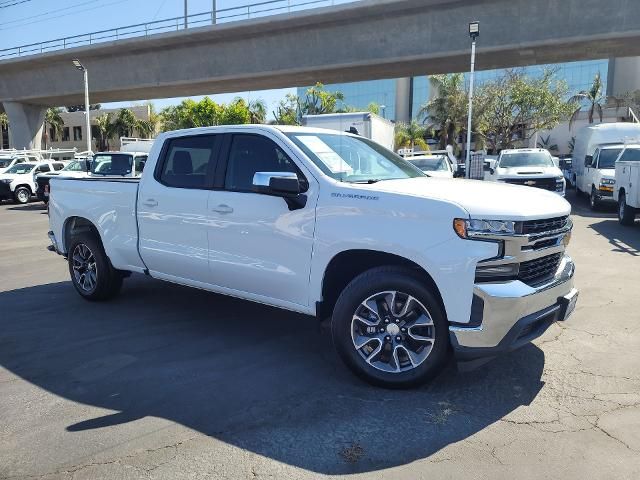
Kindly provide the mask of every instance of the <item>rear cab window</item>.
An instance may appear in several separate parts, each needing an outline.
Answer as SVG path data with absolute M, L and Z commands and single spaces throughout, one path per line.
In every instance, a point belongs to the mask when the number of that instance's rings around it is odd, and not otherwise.
M 202 189 L 209 188 L 217 163 L 220 138 L 219 134 L 213 135 L 201 135 L 186 137 L 171 138 L 167 140 L 163 149 L 163 156 L 154 177 L 162 184 L 169 187 Z

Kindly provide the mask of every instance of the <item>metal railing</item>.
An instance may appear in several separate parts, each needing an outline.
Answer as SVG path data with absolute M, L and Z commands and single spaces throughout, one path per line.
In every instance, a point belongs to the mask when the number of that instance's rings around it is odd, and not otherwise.
M 194 14 L 160 20 L 60 38 L 53 40 L 0 49 L 0 60 L 42 53 L 111 41 L 146 36 L 191 28 L 262 17 L 282 13 L 288 13 L 352 2 L 355 0 L 268 0 L 266 1 Z

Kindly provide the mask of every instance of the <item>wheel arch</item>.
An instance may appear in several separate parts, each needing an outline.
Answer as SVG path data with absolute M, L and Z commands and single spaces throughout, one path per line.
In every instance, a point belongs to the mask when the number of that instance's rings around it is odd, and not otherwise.
M 318 318 L 323 319 L 330 317 L 340 294 L 349 283 L 357 276 L 373 268 L 384 266 L 399 266 L 408 268 L 420 276 L 436 297 L 446 320 L 447 314 L 443 299 L 439 289 L 432 276 L 422 267 L 413 261 L 401 256 L 382 251 L 363 249 L 351 249 L 337 253 L 329 262 L 324 271 L 322 282 L 322 301 L 317 305 L 316 312 Z
M 64 250 L 68 255 L 68 251 L 72 237 L 81 232 L 90 232 L 94 234 L 100 243 L 103 243 L 98 228 L 89 219 L 79 216 L 71 216 L 65 220 L 63 227 L 63 244 Z
M 26 184 L 20 184 L 16 185 L 13 191 L 14 194 L 19 188 L 27 188 L 33 196 L 34 191 L 32 189 L 30 185 L 25 183 Z

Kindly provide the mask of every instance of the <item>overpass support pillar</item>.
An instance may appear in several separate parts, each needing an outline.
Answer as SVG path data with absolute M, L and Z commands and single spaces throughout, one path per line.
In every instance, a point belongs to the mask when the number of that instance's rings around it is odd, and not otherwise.
M 33 105 L 16 102 L 3 102 L 4 108 L 9 120 L 9 133 L 10 147 L 18 149 L 41 149 L 43 126 L 47 106 Z

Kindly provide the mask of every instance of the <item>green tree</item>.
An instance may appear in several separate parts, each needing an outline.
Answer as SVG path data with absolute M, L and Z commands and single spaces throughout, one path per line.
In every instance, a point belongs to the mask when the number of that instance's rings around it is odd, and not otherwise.
M 416 146 L 425 151 L 429 150 L 429 148 L 425 138 L 428 132 L 428 128 L 415 121 L 408 123 L 400 123 L 396 124 L 394 141 L 396 150 L 400 148 L 409 148 L 414 149 Z
M 380 113 L 380 106 L 378 103 L 374 102 L 370 102 L 367 107 L 367 111 L 374 114 L 379 115 Z
M 553 151 L 557 151 L 558 149 L 558 145 L 554 143 L 552 143 L 551 136 L 547 134 L 547 138 L 541 135 L 539 138 L 536 146 L 539 148 L 545 149 L 551 152 Z
M 95 120 L 96 129 L 98 133 L 97 144 L 98 151 L 105 151 L 109 150 L 109 140 L 115 136 L 116 132 L 115 126 L 113 122 L 113 113 L 109 112 L 99 116 Z
M 595 77 L 589 90 L 582 91 L 570 98 L 569 102 L 578 105 L 570 116 L 569 127 L 571 129 L 575 121 L 582 110 L 584 102 L 588 107 L 588 120 L 589 124 L 594 123 L 594 115 L 597 114 L 601 123 L 603 119 L 603 104 L 605 103 L 606 99 L 603 93 L 603 86 L 600 73 L 598 72 Z
M 508 70 L 501 76 L 479 88 L 477 97 L 477 117 L 474 121 L 476 134 L 484 138 L 489 147 L 495 150 L 514 147 L 517 142 L 527 143 L 537 131 L 550 130 L 570 116 L 574 108 L 574 104 L 566 101 L 567 89 L 566 83 L 555 79 L 555 71 L 547 70 L 538 78 L 528 78 L 522 70 Z
M 447 75 L 436 75 L 429 77 L 430 86 L 437 91 L 436 96 L 422 106 L 418 112 L 418 118 L 423 118 L 429 129 L 438 132 L 440 143 L 439 147 L 443 149 L 448 145 L 452 145 L 456 151 L 459 147 L 457 142 L 459 136 L 466 126 L 468 114 L 468 95 L 464 85 L 464 75 L 460 73 Z
M 220 112 L 216 124 L 221 125 L 228 125 L 247 124 L 251 122 L 251 117 L 248 105 L 242 98 L 237 98 L 227 105 L 221 105 Z
M 300 122 L 298 114 L 299 110 L 299 99 L 297 95 L 287 94 L 284 99 L 280 100 L 273 114 L 275 124 L 284 125 L 299 125 Z
M 61 115 L 63 109 L 59 108 L 48 108 L 45 113 L 45 119 L 44 123 L 45 129 L 44 135 L 45 141 L 45 149 L 49 148 L 47 143 L 52 142 L 61 137 L 63 133 L 64 121 Z M 53 133 L 52 138 L 49 138 L 51 132 Z
M 8 127 L 9 123 L 7 114 L 5 113 L 7 112 L 0 112 L 0 126 L 4 127 Z
M 301 125 L 303 115 L 314 115 L 336 113 L 348 111 L 348 107 L 344 105 L 344 95 L 338 91 L 331 92 L 326 90 L 323 84 L 317 83 L 308 89 L 303 97 L 291 94 L 287 94 L 285 98 L 281 100 L 273 114 L 276 124 Z
M 129 109 L 125 108 L 121 108 L 113 120 L 115 132 L 118 137 L 127 137 L 132 136 L 137 124 L 138 120 L 133 112 Z
M 250 123 L 255 124 L 262 124 L 266 122 L 267 113 L 267 109 L 265 101 L 261 99 L 257 99 L 249 102 L 248 107 L 250 119 Z

